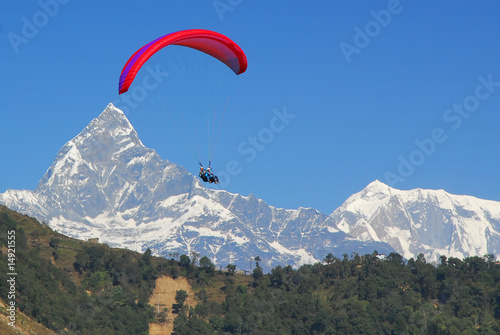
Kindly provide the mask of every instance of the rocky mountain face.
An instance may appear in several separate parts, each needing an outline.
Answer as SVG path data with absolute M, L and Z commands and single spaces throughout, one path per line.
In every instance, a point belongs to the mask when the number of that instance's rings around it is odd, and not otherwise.
M 500 254 L 500 202 L 479 199 L 471 196 L 453 195 L 441 190 L 427 190 L 419 189 L 404 191 L 392 188 L 376 180 L 370 184 L 362 191 L 353 195 L 328 218 L 329 224 L 333 224 L 342 231 L 364 241 L 379 241 L 388 243 L 399 253 L 407 258 L 415 257 L 422 252 L 428 261 L 435 262 L 439 260 L 440 255 L 462 258 L 472 256 L 483 256 L 490 253 L 496 256 Z
M 197 178 L 181 167 L 161 158 L 154 150 L 145 147 L 123 112 L 109 104 L 100 116 L 92 121 L 82 132 L 62 147 L 51 166 L 40 181 L 35 190 L 9 190 L 0 195 L 0 202 L 15 210 L 37 218 L 63 234 L 81 239 L 97 238 L 113 247 L 123 247 L 142 252 L 149 247 L 154 253 L 168 257 L 175 253 L 184 254 L 195 252 L 208 257 L 219 266 L 225 266 L 229 263 L 236 264 L 239 269 L 250 269 L 251 260 L 258 255 L 265 271 L 276 265 L 297 265 L 320 261 L 330 252 L 339 257 L 345 253 L 372 253 L 374 249 L 381 253 L 388 253 L 394 250 L 388 244 L 374 239 L 359 241 L 337 227 L 334 221 L 313 208 L 282 209 L 271 206 L 253 196 L 243 196 L 220 190 L 207 189 Z

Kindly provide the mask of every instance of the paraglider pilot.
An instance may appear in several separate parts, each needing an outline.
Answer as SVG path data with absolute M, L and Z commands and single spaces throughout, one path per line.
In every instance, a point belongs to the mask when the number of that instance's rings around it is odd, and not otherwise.
M 200 168 L 199 177 L 205 182 L 213 183 L 218 184 L 219 182 L 219 180 L 217 176 L 212 173 L 210 166 L 205 170 L 203 167 L 201 161 L 200 164 Z
M 199 176 L 204 182 L 208 182 L 208 179 L 205 171 L 202 165 L 200 168 Z

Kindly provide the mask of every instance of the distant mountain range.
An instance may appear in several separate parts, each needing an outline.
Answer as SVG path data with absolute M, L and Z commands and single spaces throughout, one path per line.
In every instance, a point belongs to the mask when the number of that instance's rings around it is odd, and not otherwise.
M 95 119 L 78 135 L 62 147 L 35 190 L 8 190 L 0 195 L 0 202 L 12 209 L 39 219 L 63 234 L 81 239 L 97 238 L 111 246 L 143 251 L 148 247 L 156 253 L 170 258 L 173 253 L 184 254 L 195 252 L 208 257 L 220 267 L 231 263 L 242 269 L 250 269 L 250 260 L 259 255 L 264 271 L 278 265 L 298 265 L 320 261 L 330 252 L 336 256 L 372 253 L 375 249 L 382 255 L 395 251 L 407 258 L 423 253 L 428 260 L 436 261 L 440 255 L 463 257 L 489 253 L 498 254 L 500 241 L 500 202 L 483 200 L 468 196 L 451 195 L 443 191 L 420 190 L 400 191 L 376 181 L 351 197 L 329 216 L 312 208 L 284 209 L 273 207 L 252 195 L 244 196 L 220 190 L 207 189 L 197 178 L 180 166 L 163 159 L 152 149 L 146 148 L 122 111 L 109 104 L 99 117 Z
M 328 222 L 335 225 L 338 229 L 362 241 L 382 241 L 388 243 L 402 255 L 408 259 L 422 252 L 428 261 L 437 262 L 441 255 L 463 258 L 471 256 L 483 256 L 487 254 L 500 255 L 500 202 L 480 199 L 470 196 L 449 194 L 443 190 L 429 190 L 417 189 L 406 191 L 394 189 L 378 181 L 374 181 L 363 190 L 351 196 L 328 218 Z

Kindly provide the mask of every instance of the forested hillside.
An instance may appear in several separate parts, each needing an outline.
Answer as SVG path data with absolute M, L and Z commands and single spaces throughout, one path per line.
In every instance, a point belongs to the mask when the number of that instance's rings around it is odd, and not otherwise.
M 260 266 L 260 257 L 256 254 L 253 273 L 249 275 L 239 274 L 235 266 L 230 264 L 224 269 L 216 269 L 212 262 L 202 255 L 173 255 L 169 260 L 152 256 L 148 249 L 144 254 L 71 239 L 57 233 L 33 219 L 0 207 L 0 242 L 1 248 L 0 269 L 0 297 L 4 303 L 9 303 L 8 262 L 9 231 L 15 231 L 16 307 L 34 320 L 57 333 L 68 334 L 147 334 L 151 322 L 171 322 L 166 313 L 175 312 L 174 329 L 178 335 L 210 334 L 500 334 L 500 267 L 491 255 L 461 259 L 442 257 L 439 266 L 428 264 L 423 257 L 407 260 L 395 253 L 385 256 L 376 253 L 365 255 L 344 255 L 343 259 L 337 259 L 330 254 L 325 256 L 324 262 L 294 269 L 289 266 L 277 266 L 268 274 L 264 274 Z M 191 284 L 197 303 L 195 307 L 188 305 L 187 292 L 179 290 L 175 296 L 176 304 L 159 308 L 149 305 L 156 279 L 165 275 L 173 278 L 186 277 Z
M 224 332 L 250 334 L 500 334 L 500 267 L 490 255 L 484 258 L 474 257 L 463 260 L 441 258 L 441 263 L 437 267 L 426 263 L 422 257 L 405 261 L 396 253 L 384 258 L 375 253 L 371 255 L 346 257 L 342 260 L 329 256 L 325 258 L 325 264 L 307 265 L 295 270 L 289 267 L 275 267 L 269 275 L 262 275 L 258 270 L 253 273 L 254 279 L 249 287 L 227 282 L 225 301 L 218 305 L 206 298 L 195 309 L 176 319 L 177 334 L 219 334 Z
M 16 307 L 34 320 L 57 332 L 72 334 L 147 334 L 149 321 L 153 320 L 153 308 L 147 304 L 155 279 L 147 256 L 124 250 L 112 249 L 104 245 L 92 244 L 68 238 L 54 232 L 48 227 L 40 224 L 35 220 L 11 211 L 4 207 L 0 207 L 0 216 L 2 255 L 0 262 L 0 297 L 5 302 L 11 301 L 8 296 L 7 267 L 7 252 L 8 232 L 15 231 L 15 261 Z

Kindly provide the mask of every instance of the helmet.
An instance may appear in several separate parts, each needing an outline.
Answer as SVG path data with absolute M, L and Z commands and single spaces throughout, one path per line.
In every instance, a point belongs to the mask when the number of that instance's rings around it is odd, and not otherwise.
M 209 167 L 208 166 L 207 171 L 210 171 L 212 169 Z

